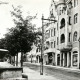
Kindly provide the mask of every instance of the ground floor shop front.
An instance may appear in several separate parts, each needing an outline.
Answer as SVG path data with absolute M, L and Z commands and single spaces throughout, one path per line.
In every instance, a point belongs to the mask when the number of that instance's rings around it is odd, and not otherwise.
M 43 63 L 47 65 L 59 66 L 63 67 L 72 68 L 79 68 L 80 64 L 80 57 L 79 50 L 77 49 L 73 49 L 70 51 L 60 51 L 60 53 L 59 54 L 51 52 L 44 55 L 43 59 Z
M 62 67 L 73 68 L 79 68 L 80 66 L 80 58 L 79 49 L 78 48 L 74 48 L 68 51 L 60 51 L 59 53 L 55 52 L 49 52 L 44 54 L 43 57 L 43 64 L 48 65 L 58 66 Z M 41 58 L 41 52 L 38 56 L 37 54 L 35 58 L 37 60 L 34 62 L 39 63 L 41 62 L 41 60 L 40 62 Z M 34 60 L 32 59 L 34 58 L 30 59 L 30 60 Z
M 70 51 L 66 51 L 62 52 L 64 51 L 60 52 L 60 66 L 65 67 L 66 67 L 79 68 L 80 64 L 80 58 L 79 49 L 75 48 L 74 48 Z

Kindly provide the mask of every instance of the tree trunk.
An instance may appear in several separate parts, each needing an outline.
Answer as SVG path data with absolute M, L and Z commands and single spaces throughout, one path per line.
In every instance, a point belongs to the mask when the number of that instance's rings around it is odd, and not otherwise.
M 14 57 L 14 61 L 13 65 L 15 66 L 15 55 Z
M 16 59 L 16 66 L 18 66 L 18 54 L 17 52 Z
M 32 62 L 32 53 L 31 55 L 31 64 Z
M 10 63 L 11 65 L 12 63 L 11 56 L 9 57 Z
M 23 67 L 23 52 L 21 52 L 21 67 Z

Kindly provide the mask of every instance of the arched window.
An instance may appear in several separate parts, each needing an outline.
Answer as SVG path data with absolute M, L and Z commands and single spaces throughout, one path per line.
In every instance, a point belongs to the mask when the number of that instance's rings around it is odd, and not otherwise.
M 77 31 L 75 31 L 73 37 L 73 41 L 77 41 Z
M 65 41 L 65 35 L 63 33 L 61 36 L 61 43 L 64 43 Z
M 62 17 L 60 29 L 64 27 L 65 27 L 65 19 L 63 18 Z

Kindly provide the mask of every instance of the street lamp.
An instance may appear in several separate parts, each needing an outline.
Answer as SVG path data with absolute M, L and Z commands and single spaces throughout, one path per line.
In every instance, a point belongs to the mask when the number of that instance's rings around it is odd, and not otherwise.
M 40 75 L 43 75 L 43 60 L 44 48 L 44 24 L 43 26 L 44 20 L 57 22 L 57 20 L 49 19 L 45 19 L 43 15 L 42 16 L 42 41 L 41 54 L 41 63 L 40 67 L 41 65 L 40 70 Z M 51 24 L 50 22 L 49 24 Z
M 79 42 L 79 70 L 80 68 L 80 36 L 78 40 Z

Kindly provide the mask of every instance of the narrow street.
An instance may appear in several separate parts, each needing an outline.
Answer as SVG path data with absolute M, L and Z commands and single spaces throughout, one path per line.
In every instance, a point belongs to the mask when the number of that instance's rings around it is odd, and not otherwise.
M 57 69 L 48 68 L 44 67 L 44 73 L 43 74 L 47 76 L 50 76 L 58 80 L 80 80 L 80 74 L 78 73 L 79 74 L 75 73 L 69 73 L 71 72 L 67 73 L 66 71 L 57 70 Z M 26 72 L 27 72 L 27 68 L 29 71 L 29 69 L 34 71 L 38 73 L 39 75 L 40 73 L 40 67 L 35 65 L 35 66 L 31 64 L 24 63 L 24 68 L 26 71 L 23 71 L 27 74 Z M 36 74 L 35 78 L 37 76 Z M 50 80 L 49 78 L 48 80 Z M 33 74 L 34 74 L 34 73 L 33 72 Z

